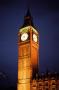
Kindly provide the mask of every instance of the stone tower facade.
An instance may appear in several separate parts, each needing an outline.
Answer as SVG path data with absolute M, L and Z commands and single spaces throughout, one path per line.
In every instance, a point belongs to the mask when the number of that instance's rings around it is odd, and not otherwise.
M 19 28 L 18 37 L 18 79 L 17 86 L 17 90 L 59 90 L 59 74 L 55 72 L 54 73 L 46 72 L 42 74 L 43 73 L 39 74 L 38 73 L 38 63 L 39 59 L 38 58 L 40 53 L 39 52 L 40 47 L 39 44 L 39 38 L 38 40 L 39 36 L 38 31 L 36 29 L 33 23 L 33 19 L 31 15 L 29 10 L 28 9 L 26 16 L 24 18 L 24 22 L 21 28 Z
M 24 22 L 23 26 L 19 29 L 18 36 L 18 77 L 17 90 L 31 90 L 31 85 L 32 79 L 34 76 L 34 74 L 35 76 L 38 71 L 38 49 L 39 47 L 38 40 L 39 42 L 38 37 L 38 32 L 35 28 L 33 24 L 33 19 L 31 15 L 29 10 L 28 9 L 26 16 L 24 18 Z

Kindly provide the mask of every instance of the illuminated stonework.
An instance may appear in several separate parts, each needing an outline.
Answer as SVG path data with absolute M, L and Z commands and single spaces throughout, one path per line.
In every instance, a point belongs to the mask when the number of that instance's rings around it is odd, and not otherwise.
M 20 31 L 18 32 L 22 33 L 27 32 L 31 29 L 36 33 L 38 33 L 36 29 L 31 26 L 27 26 L 18 30 Z
M 18 42 L 18 87 L 17 85 L 18 89 L 19 90 L 31 90 L 31 84 L 32 76 L 35 69 L 36 71 L 38 64 L 38 43 L 34 41 L 33 40 L 33 30 L 30 26 L 25 28 L 26 29 L 24 32 L 24 28 L 20 30 L 20 32 L 18 34 L 19 39 Z M 27 33 L 28 31 L 30 35 L 27 36 L 29 36 L 29 40 L 28 38 L 25 42 L 25 40 L 21 40 L 21 33 L 25 33 L 23 32 Z M 35 33 L 38 35 L 38 32 Z
M 50 74 L 48 73 L 42 74 L 44 75 L 39 75 L 38 72 L 38 59 L 41 57 L 38 58 L 39 55 L 40 57 L 39 49 L 40 48 L 39 43 L 41 42 L 37 42 L 40 40 L 38 39 L 40 32 L 38 35 L 38 32 L 34 27 L 32 20 L 32 18 L 29 12 L 30 11 L 28 11 L 24 19 L 24 23 L 22 27 L 19 29 L 18 36 L 18 77 L 17 90 L 59 90 L 59 74 L 53 74 L 53 76 L 50 72 Z

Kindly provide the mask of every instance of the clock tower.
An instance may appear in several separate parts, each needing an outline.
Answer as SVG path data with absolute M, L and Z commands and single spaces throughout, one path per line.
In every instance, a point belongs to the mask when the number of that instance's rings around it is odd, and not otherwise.
M 18 36 L 18 79 L 17 86 L 17 90 L 31 90 L 31 81 L 32 79 L 38 71 L 38 53 L 39 47 L 38 40 L 39 42 L 38 37 L 38 32 L 35 28 L 33 24 L 33 19 L 30 13 L 29 8 L 25 17 L 24 16 L 24 21 L 23 26 L 19 29 Z

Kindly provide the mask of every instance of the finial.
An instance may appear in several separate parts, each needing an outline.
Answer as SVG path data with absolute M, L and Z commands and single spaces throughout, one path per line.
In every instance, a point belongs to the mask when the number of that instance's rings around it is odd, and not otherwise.
M 25 17 L 29 17 L 27 16 L 31 17 L 30 9 L 28 7 L 27 12 Z

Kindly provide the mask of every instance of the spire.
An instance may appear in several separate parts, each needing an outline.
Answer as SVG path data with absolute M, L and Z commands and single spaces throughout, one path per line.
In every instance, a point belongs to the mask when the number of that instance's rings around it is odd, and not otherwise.
M 30 9 L 28 8 L 27 12 L 25 17 L 31 17 Z
M 29 26 L 29 25 L 34 26 L 33 23 L 33 19 L 30 12 L 29 7 L 26 14 L 24 17 L 24 23 L 22 27 Z

